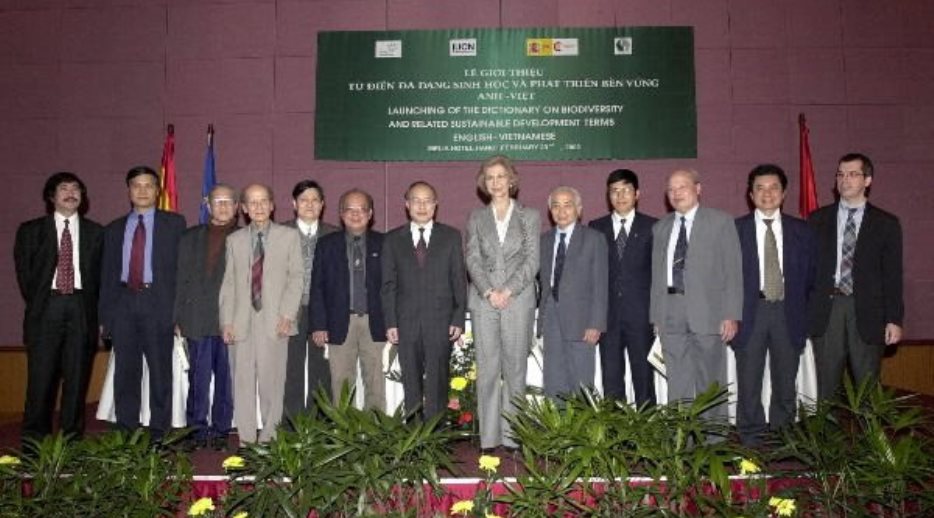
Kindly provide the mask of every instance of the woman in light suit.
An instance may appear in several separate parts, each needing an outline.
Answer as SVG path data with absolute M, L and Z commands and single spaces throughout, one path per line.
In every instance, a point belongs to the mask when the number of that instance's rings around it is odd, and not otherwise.
M 518 175 L 510 159 L 504 156 L 494 156 L 484 161 L 477 175 L 477 187 L 490 201 L 487 206 L 473 210 L 468 220 L 466 262 L 471 281 L 468 304 L 470 310 L 476 347 L 477 365 L 478 410 L 482 451 L 502 445 L 509 450 L 518 447 L 511 436 L 511 429 L 503 414 L 513 412 L 512 398 L 525 395 L 527 358 L 532 342 L 532 330 L 536 299 L 535 279 L 539 269 L 539 253 L 540 215 L 537 210 L 524 207 L 514 199 L 518 190 Z

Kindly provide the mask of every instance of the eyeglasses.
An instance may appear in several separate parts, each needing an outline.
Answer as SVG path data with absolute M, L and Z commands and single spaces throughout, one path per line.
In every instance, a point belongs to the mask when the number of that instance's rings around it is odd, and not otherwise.
M 842 172 L 838 171 L 835 175 L 836 179 L 839 180 L 846 178 L 851 179 L 855 179 L 861 177 L 865 177 L 865 173 L 857 171 Z
M 413 205 L 420 206 L 432 206 L 436 204 L 436 200 L 430 199 L 423 199 L 418 198 L 414 199 L 409 199 L 408 202 Z

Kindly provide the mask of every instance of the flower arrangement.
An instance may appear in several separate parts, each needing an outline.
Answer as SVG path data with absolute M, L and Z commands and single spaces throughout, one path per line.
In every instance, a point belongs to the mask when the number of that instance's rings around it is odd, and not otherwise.
M 476 434 L 476 389 L 477 369 L 475 355 L 475 349 L 472 332 L 468 329 L 454 346 L 450 362 L 450 376 L 448 410 L 448 422 L 452 428 L 471 435 Z

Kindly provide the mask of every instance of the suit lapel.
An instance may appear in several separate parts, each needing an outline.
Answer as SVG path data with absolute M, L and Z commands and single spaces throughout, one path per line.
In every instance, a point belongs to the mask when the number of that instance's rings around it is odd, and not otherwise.
M 552 265 L 554 258 L 554 244 L 555 242 L 556 230 L 553 228 L 545 234 L 541 249 L 543 255 L 540 267 L 541 277 L 540 279 L 543 292 L 546 288 L 550 288 L 552 269 Z

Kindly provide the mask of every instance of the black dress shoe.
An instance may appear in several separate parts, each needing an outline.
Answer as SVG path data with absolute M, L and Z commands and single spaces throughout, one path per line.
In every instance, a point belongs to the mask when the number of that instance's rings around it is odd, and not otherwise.
M 211 441 L 211 446 L 214 451 L 224 451 L 228 449 L 228 440 L 227 436 L 214 436 Z
M 484 448 L 480 447 L 480 454 L 483 455 L 494 455 L 496 452 L 498 447 Z

